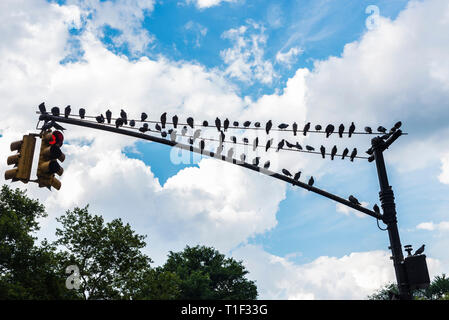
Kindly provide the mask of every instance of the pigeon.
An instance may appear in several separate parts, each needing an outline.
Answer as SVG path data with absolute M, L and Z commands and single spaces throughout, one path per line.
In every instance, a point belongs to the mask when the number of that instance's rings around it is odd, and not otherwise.
M 380 214 L 380 209 L 378 205 L 376 203 L 373 207 L 373 211 Z
M 85 117 L 85 112 L 86 112 L 84 108 L 80 108 L 79 111 L 79 115 L 81 119 L 84 119 Z
M 278 144 L 276 152 L 277 152 L 281 151 L 279 150 L 283 148 L 285 142 L 283 138 Z
M 306 136 L 306 135 L 309 130 L 311 125 L 309 121 L 304 127 L 303 131 L 303 135 Z
M 277 127 L 282 130 L 286 129 L 289 125 L 284 123 L 282 123 Z
M 251 122 L 252 121 L 245 121 L 243 124 L 244 127 L 246 128 L 250 126 Z
M 318 124 L 318 125 L 315 126 L 315 130 L 318 131 L 320 131 L 322 128 L 322 126 Z
M 355 131 L 355 127 L 354 122 L 351 122 L 351 126 L 349 127 L 348 136 L 350 138 L 354 132 Z
M 125 125 L 127 125 L 127 116 L 126 112 L 122 109 L 121 108 L 120 116 L 123 120 Z
M 148 123 L 144 123 L 142 127 L 140 128 L 139 129 L 140 132 L 144 133 L 149 130 L 148 127 Z
M 201 139 L 199 146 L 200 144 L 200 150 L 201 154 L 202 154 L 205 147 L 205 142 L 203 138 L 202 141 Z
M 292 148 L 296 146 L 294 145 L 286 140 L 285 139 L 285 143 L 288 148 Z
M 246 156 L 244 153 L 240 155 L 240 158 L 242 162 L 245 162 L 246 158 Z
M 343 152 L 341 160 L 342 159 L 343 159 L 348 155 L 349 151 L 348 147 L 347 149 L 346 147 Z
M 46 107 L 45 108 L 45 104 L 43 101 L 38 107 L 40 112 L 42 113 L 40 114 L 47 114 Z
M 267 169 L 270 167 L 270 161 L 269 160 L 264 163 L 264 168 Z
M 334 160 L 334 158 L 337 152 L 337 148 L 335 144 L 331 151 L 331 160 Z
M 161 131 L 162 130 L 161 126 L 157 123 L 156 122 L 155 128 L 157 131 Z
M 234 127 L 238 127 L 239 126 L 239 122 L 238 121 L 234 121 L 233 124 Z
M 310 186 L 313 186 L 314 182 L 313 176 L 311 176 L 308 182 L 309 187 Z
M 179 120 L 177 115 L 174 115 L 172 118 L 173 127 L 176 129 L 178 124 L 178 120 Z
M 223 123 L 224 132 L 225 130 L 226 132 L 229 126 L 230 122 L 228 118 L 226 118 Z
M 103 115 L 101 113 L 101 115 L 96 117 L 96 121 L 99 123 L 104 123 L 105 119 Z
M 64 115 L 66 119 L 67 118 L 70 116 L 71 110 L 71 106 L 69 105 L 67 106 L 66 107 L 64 111 Z
M 282 173 L 287 176 L 292 177 L 292 174 L 286 169 L 282 169 Z
M 349 199 L 350 202 L 356 205 L 360 205 L 359 206 L 361 205 L 357 198 L 356 198 L 352 195 L 350 195 L 348 199 Z
M 248 144 L 249 141 L 248 138 L 244 137 L 243 140 L 244 144 Z
M 354 162 L 353 161 L 357 154 L 357 148 L 354 148 L 350 156 L 350 161 Z
M 142 122 L 146 120 L 148 117 L 148 115 L 144 112 L 142 112 L 141 115 L 141 120 Z
M 302 146 L 297 142 L 296 141 L 295 147 L 300 150 L 303 150 Z
M 161 135 L 163 138 L 167 137 L 167 132 L 166 131 L 162 131 L 161 134 Z
M 189 138 L 189 144 L 193 145 L 194 141 L 193 138 Z M 191 149 L 191 151 L 192 151 L 192 150 Z
M 222 153 L 223 149 L 223 145 L 221 144 L 217 147 L 216 154 L 219 155 Z
M 273 137 L 272 139 L 268 140 L 266 145 L 265 149 L 267 152 L 270 147 L 273 141 Z
M 192 117 L 188 117 L 187 120 L 186 119 L 188 125 L 193 129 L 194 127 L 194 119 Z
M 258 166 L 259 165 L 260 157 L 257 157 L 253 159 L 252 164 L 256 166 Z
M 231 139 L 233 143 L 237 143 L 237 138 L 235 136 L 231 136 Z
M 234 152 L 233 148 L 230 148 L 228 151 L 227 156 L 230 160 L 231 159 L 233 158 L 233 154 Z
M 166 120 L 167 113 L 165 112 L 160 116 L 161 124 L 162 128 L 165 128 Z
M 182 136 L 184 136 L 187 132 L 188 131 L 187 126 L 184 126 L 181 131 Z
M 294 122 L 292 126 L 294 136 L 298 135 L 297 134 L 297 132 L 298 126 L 296 122 Z
M 60 112 L 59 107 L 53 107 L 51 110 L 52 115 L 55 116 L 59 116 L 60 114 Z
M 321 145 L 320 150 L 323 160 L 325 157 L 325 147 L 322 145 Z
M 105 112 L 105 113 L 107 121 L 108 125 L 109 124 L 111 123 L 112 113 L 109 109 Z
M 268 136 L 270 129 L 271 131 L 272 126 L 272 122 L 270 119 L 266 124 L 265 129 Z
M 254 125 L 256 128 L 260 128 L 261 125 L 260 122 L 255 122 Z
M 293 179 L 297 181 L 298 181 L 301 175 L 301 171 L 299 171 L 294 175 Z
M 41 130 L 44 131 L 45 131 L 54 127 L 56 130 L 60 130 L 62 131 L 66 129 L 64 128 L 58 124 L 53 120 L 50 121 L 48 121 L 42 126 Z
M 331 124 L 329 124 L 326 128 L 325 130 L 326 134 L 326 138 L 328 138 L 334 131 L 334 126 Z
M 372 134 L 372 128 L 368 126 L 364 128 L 365 132 L 369 134 Z
M 223 143 L 225 140 L 225 135 L 223 131 L 220 131 L 220 143 Z
M 172 130 L 170 133 L 170 137 L 171 141 L 175 142 L 176 140 L 177 132 L 176 130 Z
M 314 151 L 315 150 L 312 146 L 306 145 L 306 149 L 309 151 Z
M 202 125 L 204 126 L 202 127 L 208 127 L 209 123 L 208 125 L 208 121 L 204 120 L 206 121 L 203 121 Z
M 402 122 L 401 121 L 397 121 L 399 122 L 395 123 L 394 127 L 396 130 L 400 128 L 402 124 Z
M 197 129 L 197 131 L 196 129 L 193 135 L 193 140 L 195 140 L 199 137 L 201 133 L 201 129 Z
M 380 125 L 377 129 L 378 132 L 383 133 L 385 134 L 387 130 L 385 127 L 381 126 Z
M 215 121 L 215 125 L 218 131 L 220 131 L 221 127 L 221 120 L 217 117 Z
M 414 255 L 418 255 L 423 253 L 425 248 L 425 247 L 424 243 L 422 246 L 415 251 Z
M 258 146 L 259 140 L 257 136 L 254 140 L 253 145 L 253 151 L 255 151 Z
M 118 127 L 123 126 L 124 122 L 122 118 L 118 118 L 115 120 L 115 124 L 116 128 L 120 128 Z
M 343 133 L 345 128 L 343 124 L 340 124 L 338 132 L 339 133 L 339 137 L 341 138 L 343 137 Z

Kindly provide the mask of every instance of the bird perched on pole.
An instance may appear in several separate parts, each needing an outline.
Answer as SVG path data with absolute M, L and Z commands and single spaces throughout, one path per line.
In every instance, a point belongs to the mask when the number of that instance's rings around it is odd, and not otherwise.
M 234 121 L 233 124 L 234 127 L 238 127 L 239 126 L 239 122 L 238 121 Z
M 271 130 L 272 126 L 272 122 L 270 119 L 266 124 L 265 128 L 266 132 L 267 136 L 268 135 L 270 130 Z
M 308 131 L 309 131 L 311 124 L 309 121 L 304 127 L 303 130 L 303 135 L 306 136 Z
M 163 128 L 165 128 L 166 120 L 167 113 L 165 111 L 161 116 L 160 118 L 161 122 L 162 129 Z
M 43 101 L 38 107 L 40 112 L 42 113 L 40 114 L 47 114 L 46 107 L 45 108 L 45 104 Z
M 285 141 L 283 138 L 278 144 L 276 152 L 279 152 L 281 148 L 282 149 L 284 146 Z
M 116 128 L 120 128 L 118 127 L 123 126 L 124 122 L 122 118 L 118 118 L 115 120 L 115 124 Z
M 295 145 L 286 140 L 285 139 L 285 143 L 288 148 L 292 148 L 296 146 Z
M 246 156 L 243 152 L 240 156 L 240 160 L 243 162 L 245 162 L 246 158 Z
M 270 161 L 269 160 L 264 163 L 264 168 L 267 169 L 270 167 Z
M 80 108 L 79 111 L 79 117 L 82 119 L 86 118 L 85 117 L 86 110 L 84 108 Z
M 144 133 L 148 131 L 149 131 L 148 124 L 149 123 L 143 123 L 142 127 L 140 128 L 139 129 L 140 132 Z
M 387 130 L 385 127 L 381 126 L 380 125 L 377 129 L 378 132 L 383 133 L 385 134 Z
M 343 136 L 343 133 L 345 128 L 344 124 L 340 124 L 338 132 L 340 138 L 344 137 Z
M 380 209 L 378 205 L 376 203 L 373 207 L 373 211 L 379 214 L 380 214 Z
M 287 176 L 292 177 L 292 174 L 286 169 L 282 169 L 282 173 Z
M 260 157 L 257 157 L 253 159 L 252 163 L 254 166 L 258 166 L 259 165 Z
M 368 126 L 364 128 L 365 132 L 369 134 L 372 134 L 372 128 Z
M 301 171 L 299 171 L 294 175 L 293 179 L 297 181 L 298 181 L 301 175 Z
M 345 148 L 342 154 L 342 158 L 340 159 L 343 159 L 348 155 L 349 151 L 349 149 L 347 148 Z
M 348 199 L 349 199 L 350 202 L 356 205 L 360 205 L 359 206 L 361 205 L 357 198 L 356 198 L 352 195 L 350 195 Z
M 96 117 L 96 121 L 99 123 L 104 123 L 105 119 L 103 115 L 101 113 L 101 115 Z
M 205 147 L 205 142 L 203 138 L 200 142 L 200 150 L 201 154 L 202 154 Z
M 121 108 L 120 116 L 123 120 L 124 124 L 126 125 L 128 124 L 127 119 L 127 113 L 122 109 Z
M 112 113 L 109 109 L 105 112 L 105 113 L 107 121 L 108 125 L 109 124 L 111 123 Z
M 356 157 L 357 153 L 357 148 L 354 148 L 350 156 L 350 161 L 353 162 L 355 157 Z
M 297 134 L 297 132 L 298 126 L 296 122 L 294 122 L 292 126 L 294 136 L 298 135 Z
M 420 248 L 418 248 L 414 254 L 414 255 L 418 255 L 423 253 L 425 248 L 425 247 L 424 243 Z
M 178 116 L 176 115 L 175 114 L 172 118 L 173 127 L 176 129 L 177 128 L 178 120 Z
M 65 107 L 64 115 L 66 119 L 67 118 L 70 116 L 71 110 L 71 106 L 69 105 Z
M 309 187 L 310 186 L 313 186 L 314 182 L 314 180 L 313 176 L 311 176 L 308 182 Z
M 229 126 L 230 122 L 228 118 L 226 118 L 223 123 L 224 132 L 225 130 L 226 132 Z
M 188 117 L 187 120 L 186 119 L 188 125 L 193 129 L 194 127 L 194 119 L 192 117 Z
M 282 130 L 286 129 L 289 125 L 284 123 L 282 123 L 277 127 Z
M 51 110 L 52 115 L 55 116 L 60 116 L 60 111 L 59 107 L 53 107 Z
M 316 149 L 314 147 L 307 145 L 305 146 L 308 151 L 313 151 Z
M 246 128 L 250 126 L 251 122 L 252 121 L 245 121 L 243 124 L 244 127 Z
M 334 145 L 331 151 L 331 160 L 334 160 L 334 158 L 337 152 L 337 148 L 336 145 Z
M 325 147 L 322 145 L 321 145 L 320 150 L 323 160 L 325 157 Z
M 234 158 L 233 157 L 234 152 L 233 148 L 231 148 L 228 150 L 227 157 L 230 159 Z
M 231 140 L 234 144 L 237 143 L 237 138 L 235 136 L 231 136 Z
M 267 141 L 265 149 L 266 151 L 266 153 L 271 146 L 273 142 L 273 138 Z
M 335 127 L 331 124 L 329 124 L 326 128 L 325 130 L 326 134 L 326 138 L 328 138 L 334 131 Z
M 221 120 L 217 117 L 215 120 L 215 125 L 218 131 L 220 131 L 221 127 Z
M 258 146 L 259 140 L 257 136 L 254 140 L 253 145 L 253 151 L 255 151 Z
M 155 129 L 160 132 L 162 131 L 162 130 L 161 126 L 157 123 L 155 125 Z
M 355 127 L 354 122 L 351 122 L 351 124 L 349 128 L 348 135 L 349 139 L 351 137 L 355 130 Z
M 260 128 L 261 125 L 260 122 L 255 122 L 254 125 L 256 128 Z
M 320 131 L 322 128 L 322 126 L 318 124 L 319 125 L 315 125 L 315 129 L 316 131 Z
M 141 115 L 141 121 L 144 122 L 148 117 L 148 115 L 144 112 L 142 112 Z

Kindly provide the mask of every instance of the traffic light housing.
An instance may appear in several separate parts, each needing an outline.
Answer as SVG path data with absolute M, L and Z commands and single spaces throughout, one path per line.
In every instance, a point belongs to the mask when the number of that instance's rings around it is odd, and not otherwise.
M 64 138 L 62 133 L 59 131 L 55 131 L 47 130 L 41 134 L 41 145 L 38 165 L 37 174 L 37 181 L 40 187 L 46 187 L 50 189 L 52 187 L 58 190 L 61 188 L 61 183 L 55 176 L 56 174 L 60 176 L 65 172 L 58 162 L 58 160 L 62 163 L 65 159 L 65 155 L 60 149 L 63 143 Z
M 12 180 L 12 182 L 19 181 L 26 183 L 28 182 L 30 178 L 35 148 L 36 139 L 34 135 L 29 134 L 24 136 L 22 140 L 16 141 L 11 143 L 10 147 L 11 151 L 17 151 L 16 155 L 12 155 L 7 158 L 7 165 L 13 165 L 14 163 L 14 168 L 6 171 L 5 174 L 5 180 Z

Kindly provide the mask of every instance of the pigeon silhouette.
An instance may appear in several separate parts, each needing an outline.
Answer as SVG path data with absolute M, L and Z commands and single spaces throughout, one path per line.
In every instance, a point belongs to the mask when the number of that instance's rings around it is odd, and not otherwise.
M 260 128 L 261 125 L 260 122 L 255 122 L 254 125 L 256 128 Z
M 149 130 L 148 125 L 148 123 L 144 123 L 142 127 L 140 128 L 139 129 L 140 132 L 144 133 L 148 131 Z
M 248 138 L 244 137 L 243 139 L 243 143 L 246 144 L 250 143 L 249 142 Z
M 309 151 L 313 151 L 316 149 L 311 146 L 307 145 L 306 145 L 306 149 Z
M 326 138 L 328 138 L 334 131 L 334 126 L 331 124 L 329 124 L 326 128 L 325 130 L 326 134 Z
M 101 115 L 96 117 L 96 121 L 99 123 L 104 123 L 105 119 L 103 115 L 101 113 Z
M 340 138 L 344 137 L 343 136 L 344 131 L 345 127 L 344 124 L 340 124 L 338 132 Z
M 188 125 L 193 129 L 194 127 L 194 119 L 192 117 L 188 117 L 187 120 L 186 119 Z
M 270 161 L 269 160 L 265 162 L 263 167 L 266 169 L 268 169 L 270 166 Z
M 179 120 L 177 115 L 174 115 L 172 118 L 173 127 L 176 129 L 178 124 L 178 120 Z
M 418 255 L 423 253 L 425 248 L 425 247 L 424 243 L 422 246 L 415 251 L 414 255 Z
M 400 121 L 399 121 L 395 123 L 394 127 L 396 130 L 400 128 L 402 126 L 402 122 Z
M 337 152 L 337 148 L 336 145 L 334 145 L 331 151 L 331 160 L 334 160 L 334 158 Z
M 241 154 L 240 157 L 241 161 L 244 162 L 245 162 L 246 158 L 246 155 L 245 154 Z
M 287 176 L 292 177 L 292 174 L 286 169 L 282 169 L 282 173 Z
M 170 137 L 171 141 L 175 142 L 176 140 L 177 135 L 177 131 L 176 130 L 172 130 L 170 133 Z
M 286 140 L 285 139 L 285 143 L 288 148 L 292 148 L 296 146 L 295 145 L 291 143 Z
M 259 141 L 258 137 L 256 137 L 253 142 L 253 151 L 255 151 L 257 147 L 258 147 Z
M 299 171 L 294 175 L 293 179 L 297 181 L 298 181 L 301 175 L 301 171 Z
M 162 130 L 161 126 L 157 123 L 156 122 L 155 129 L 158 131 L 162 131 Z
M 265 128 L 266 132 L 267 136 L 268 135 L 270 130 L 271 130 L 272 126 L 272 122 L 270 119 L 266 124 Z
M 225 140 L 225 135 L 223 131 L 220 131 L 220 143 L 223 143 Z
M 109 124 L 111 123 L 112 116 L 112 112 L 108 109 L 105 113 L 108 125 Z
M 286 129 L 289 125 L 284 123 L 282 123 L 277 127 L 282 130 Z
M 223 146 L 221 143 L 217 148 L 216 153 L 217 155 L 221 155 L 221 154 L 223 150 Z
M 221 129 L 221 120 L 217 117 L 215 121 L 215 125 L 218 131 L 222 130 Z
M 237 138 L 235 136 L 231 136 L 231 139 L 233 143 L 237 143 Z
M 376 203 L 373 207 L 373 211 L 380 214 L 380 209 L 378 205 Z
M 208 127 L 209 123 L 208 125 L 208 121 L 204 120 L 202 124 L 204 128 L 205 127 Z
M 160 118 L 161 122 L 162 129 L 163 128 L 165 128 L 166 120 L 167 113 L 165 111 L 161 116 Z
M 351 126 L 349 127 L 348 136 L 350 138 L 354 132 L 355 131 L 355 127 L 354 122 L 351 122 Z
M 313 176 L 311 176 L 308 182 L 309 187 L 310 186 L 313 186 L 314 182 Z
M 297 142 L 296 141 L 295 147 L 300 150 L 303 150 L 302 146 Z
M 321 145 L 320 150 L 323 160 L 325 157 L 325 147 L 322 145 Z
M 385 127 L 381 126 L 380 125 L 377 129 L 378 132 L 383 133 L 385 134 L 387 130 Z
M 297 134 L 297 132 L 298 126 L 296 122 L 294 122 L 292 126 L 294 136 L 298 135 Z
M 354 148 L 350 156 L 350 161 L 352 161 L 353 163 L 355 156 L 356 158 L 357 152 L 357 148 Z
M 71 112 L 71 106 L 69 105 L 65 107 L 64 116 L 66 118 L 68 118 L 70 116 Z
M 82 119 L 86 118 L 85 117 L 86 110 L 84 108 L 80 108 L 79 111 L 79 117 Z
M 115 120 L 115 124 L 116 128 L 118 128 L 122 126 L 123 126 L 124 122 L 122 118 L 118 118 Z
M 47 114 L 46 107 L 45 108 L 45 104 L 43 101 L 38 107 L 40 112 L 42 113 L 40 114 Z
M 53 107 L 51 110 L 52 115 L 55 116 L 60 116 L 60 111 L 59 107 Z
M 228 118 L 226 118 L 223 123 L 224 132 L 225 130 L 226 132 L 229 126 L 230 122 Z
M 205 141 L 203 140 L 201 140 L 199 146 L 200 146 L 200 150 L 201 154 L 202 154 L 205 147 Z
M 248 127 L 250 126 L 251 122 L 252 121 L 245 121 L 243 124 L 243 126 L 247 128 Z
M 148 117 L 148 115 L 144 112 L 142 112 L 141 115 L 141 120 L 142 122 L 146 120 Z
M 256 166 L 258 166 L 260 161 L 260 157 L 257 157 L 253 159 L 252 164 Z
M 278 144 L 276 152 L 279 152 L 281 148 L 282 149 L 284 146 L 284 144 L 285 142 L 283 138 Z
M 233 124 L 234 127 L 238 127 L 239 126 L 239 122 L 238 121 L 234 121 Z
M 310 130 L 311 123 L 309 122 L 304 126 L 303 131 L 303 135 L 306 136 L 308 131 Z
M 268 151 L 268 150 L 271 146 L 273 141 L 273 137 L 272 139 L 268 140 L 266 144 L 265 150 Z
M 234 152 L 233 148 L 231 148 L 228 150 L 227 157 L 230 159 L 234 158 L 233 157 Z
M 121 108 L 120 116 L 123 120 L 125 125 L 127 125 L 127 113 L 122 109 Z
M 364 128 L 365 132 L 369 134 L 372 134 L 372 128 L 368 126 Z
M 201 129 L 197 129 L 197 131 L 196 129 L 193 135 L 193 140 L 195 140 L 199 137 L 201 133 Z
M 315 130 L 318 131 L 322 130 L 322 126 L 318 124 L 318 125 L 315 126 Z
M 343 152 L 341 160 L 342 159 L 343 159 L 348 155 L 349 151 L 348 147 L 347 149 L 346 147 Z
M 357 198 L 356 198 L 352 195 L 350 195 L 348 199 L 349 199 L 350 202 L 356 205 L 360 205 L 359 206 L 361 205 Z
M 182 136 L 186 136 L 184 135 L 186 134 L 188 130 L 187 126 L 184 126 L 181 131 Z

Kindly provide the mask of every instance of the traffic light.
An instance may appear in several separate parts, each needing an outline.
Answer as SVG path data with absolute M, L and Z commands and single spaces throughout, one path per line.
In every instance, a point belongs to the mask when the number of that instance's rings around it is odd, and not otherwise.
M 12 182 L 19 181 L 26 183 L 29 181 L 30 177 L 35 147 L 36 140 L 35 136 L 30 134 L 31 135 L 25 135 L 22 140 L 11 143 L 10 147 L 11 151 L 17 151 L 16 155 L 12 155 L 7 158 L 7 165 L 13 165 L 14 163 L 14 168 L 6 171 L 5 174 L 5 180 L 12 180 Z
M 61 183 L 55 176 L 55 174 L 61 176 L 64 170 L 63 169 L 58 162 L 58 160 L 62 162 L 65 160 L 65 156 L 60 149 L 63 143 L 64 138 L 62 133 L 59 131 L 55 131 L 47 130 L 41 134 L 41 145 L 37 173 L 37 181 L 40 187 L 46 187 L 50 189 L 53 187 L 58 190 L 61 188 Z

